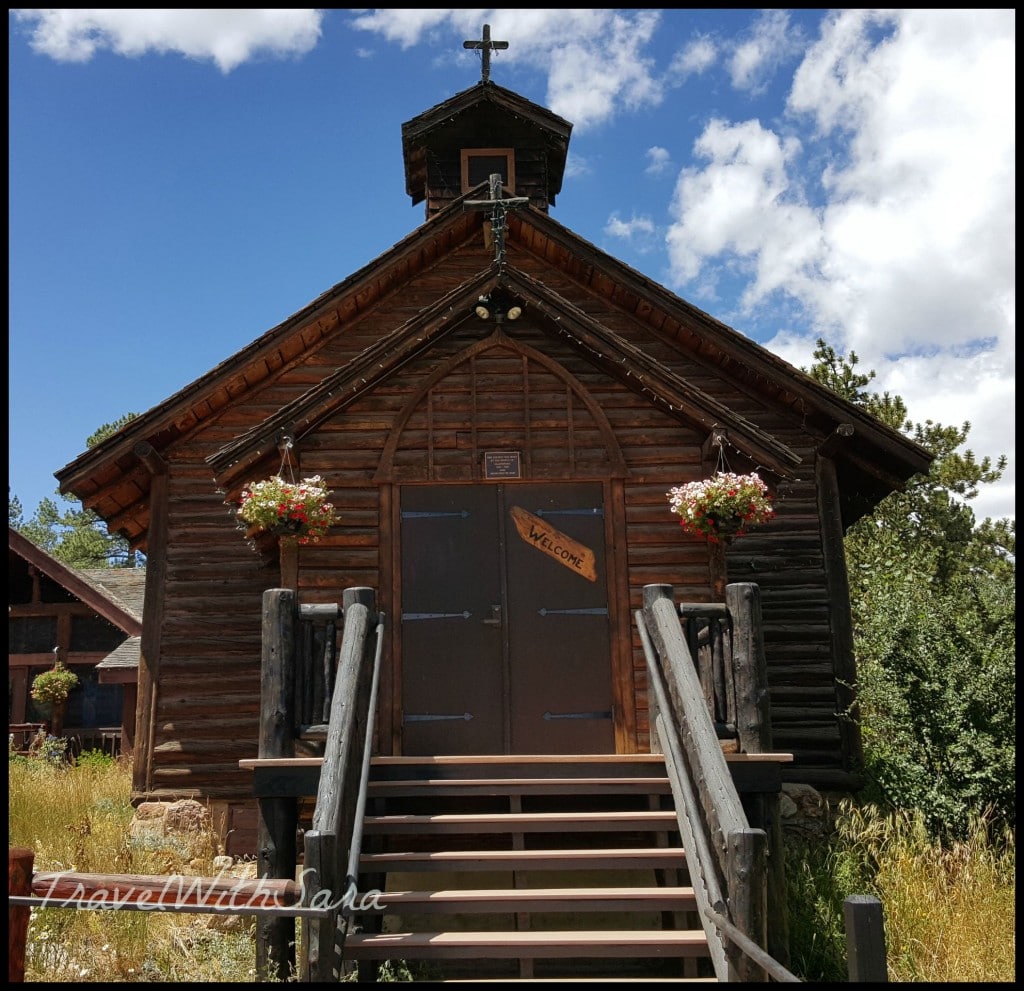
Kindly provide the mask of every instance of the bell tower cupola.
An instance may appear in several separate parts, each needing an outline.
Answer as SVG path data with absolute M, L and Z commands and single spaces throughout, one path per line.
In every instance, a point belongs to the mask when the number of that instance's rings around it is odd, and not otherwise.
M 508 41 L 491 41 L 489 25 L 484 25 L 482 40 L 464 41 L 464 48 L 481 51 L 481 81 L 402 125 L 402 135 L 406 190 L 414 204 L 425 202 L 428 219 L 455 199 L 487 183 L 491 174 L 499 174 L 508 196 L 528 198 L 531 207 L 548 212 L 561 188 L 572 124 L 515 93 L 490 81 L 491 52 L 508 48 Z

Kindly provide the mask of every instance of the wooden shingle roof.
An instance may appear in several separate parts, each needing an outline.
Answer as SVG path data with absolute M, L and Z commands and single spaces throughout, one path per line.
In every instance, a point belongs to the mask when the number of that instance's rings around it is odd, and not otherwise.
M 76 569 L 60 561 L 9 526 L 9 549 L 69 592 L 109 622 L 131 636 L 142 634 L 142 613 L 145 591 L 145 569 Z

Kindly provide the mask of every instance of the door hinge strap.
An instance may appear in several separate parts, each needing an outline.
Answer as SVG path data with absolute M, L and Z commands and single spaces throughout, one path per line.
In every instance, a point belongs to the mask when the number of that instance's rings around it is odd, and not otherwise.
M 592 608 L 564 609 L 552 609 L 542 608 L 538 611 L 541 616 L 556 615 L 607 615 L 608 611 L 606 607 L 596 607 Z
M 567 713 L 553 713 L 549 712 L 544 712 L 543 719 L 548 720 L 575 719 L 612 719 L 612 711 L 585 712 Z
M 447 618 L 459 618 L 468 619 L 473 615 L 468 611 L 453 613 L 402 613 L 401 617 L 403 621 L 410 620 L 421 620 Z
M 457 517 L 465 519 L 472 514 L 467 510 L 454 512 L 432 511 L 404 511 L 400 514 L 402 519 L 426 518 Z
M 403 714 L 403 723 L 420 722 L 449 721 L 469 721 L 473 719 L 473 715 L 468 712 L 461 714 Z

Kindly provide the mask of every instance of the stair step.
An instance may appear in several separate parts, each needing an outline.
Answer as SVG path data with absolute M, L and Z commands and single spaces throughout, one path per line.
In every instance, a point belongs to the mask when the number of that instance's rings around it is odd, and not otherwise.
M 560 970 L 584 980 L 632 983 L 664 970 L 672 975 L 704 972 L 710 953 L 703 929 L 646 928 L 659 922 L 688 924 L 698 908 L 693 888 L 686 885 L 687 854 L 679 845 L 676 812 L 658 807 L 671 792 L 662 755 L 598 755 L 487 755 L 372 758 L 364 831 L 380 848 L 364 847 L 359 869 L 369 890 L 376 875 L 424 874 L 398 891 L 367 890 L 358 896 L 367 928 L 398 928 L 396 933 L 355 932 L 345 939 L 344 958 L 355 961 L 422 960 L 439 964 L 447 979 L 467 978 L 476 970 L 485 981 L 507 969 L 530 981 L 535 971 L 521 962 L 537 960 L 537 973 Z M 480 871 L 491 875 L 468 888 L 440 887 L 467 882 L 441 877 L 459 872 L 467 879 Z M 523 882 L 522 872 L 545 887 L 513 887 L 513 879 Z M 615 871 L 605 886 L 598 872 L 570 878 L 573 872 Z M 506 925 L 515 916 L 518 928 L 485 930 L 486 925 Z M 484 849 L 512 844 L 543 849 Z M 652 884 L 659 876 L 684 883 Z M 551 930 L 557 926 L 610 927 Z M 523 928 L 531 917 L 538 929 Z
M 670 794 L 670 787 L 667 777 L 644 777 L 534 778 L 506 778 L 446 779 L 442 778 L 402 780 L 371 780 L 368 784 L 368 797 L 398 797 L 496 795 L 616 795 L 639 794 L 645 795 Z
M 366 816 L 364 822 L 364 834 L 473 833 L 515 833 L 565 831 L 575 832 L 617 830 L 626 831 L 651 830 L 669 831 L 676 828 L 676 812 L 670 811 L 641 811 L 463 814 L 399 815 Z
M 517 763 L 541 765 L 548 764 L 628 764 L 632 763 L 664 764 L 664 754 L 639 753 L 635 754 L 602 754 L 489 754 L 465 755 L 449 754 L 392 756 L 388 755 L 375 756 L 370 759 L 373 768 L 394 765 L 452 766 L 487 765 L 498 765 Z
M 663 755 L 484 755 L 463 757 L 440 756 L 428 757 L 378 757 L 371 760 L 371 780 L 405 779 L 453 779 L 485 776 L 492 778 L 590 778 L 600 774 L 613 777 L 663 775 L 665 766 Z
M 663 886 L 659 887 L 594 887 L 490 889 L 452 889 L 425 891 L 383 891 L 375 899 L 362 892 L 355 901 L 365 905 L 380 904 L 380 912 L 452 913 L 554 912 L 663 911 L 683 912 L 695 910 L 695 896 L 692 886 Z
M 644 848 L 505 850 L 438 851 L 405 851 L 363 854 L 360 860 L 361 868 L 369 872 L 483 870 L 559 870 L 646 869 L 650 868 L 681 869 L 685 866 L 685 852 L 677 847 Z
M 355 933 L 345 937 L 344 957 L 355 960 L 414 959 L 532 958 L 601 957 L 627 958 L 708 957 L 708 945 L 703 930 L 620 930 L 413 932 L 382 934 Z

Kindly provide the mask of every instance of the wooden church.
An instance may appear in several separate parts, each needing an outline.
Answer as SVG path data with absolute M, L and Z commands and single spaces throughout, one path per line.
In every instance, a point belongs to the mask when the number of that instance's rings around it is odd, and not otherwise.
M 491 80 L 486 44 L 482 80 L 401 126 L 407 196 L 425 207 L 425 221 L 404 239 L 229 358 L 57 472 L 61 492 L 77 497 L 148 558 L 140 661 L 134 792 L 137 800 L 195 797 L 239 811 L 253 806 L 251 775 L 238 762 L 256 756 L 260 704 L 261 600 L 268 588 L 294 587 L 302 604 L 338 603 L 346 587 L 371 587 L 388 621 L 377 721 L 379 754 L 643 754 L 650 746 L 644 655 L 633 619 L 647 584 L 670 584 L 679 600 L 719 602 L 725 581 L 759 584 L 775 749 L 793 754 L 784 778 L 827 789 L 857 786 L 858 735 L 847 717 L 855 674 L 843 537 L 845 529 L 930 463 L 929 453 L 741 334 L 586 241 L 556 221 L 572 124 Z M 242 488 L 282 469 L 326 479 L 338 517 L 325 539 L 282 552 L 274 540 L 248 538 L 235 513 Z M 775 519 L 723 547 L 684 532 L 668 507 L 668 489 L 712 474 L 724 461 L 733 472 L 758 471 L 774 495 Z

